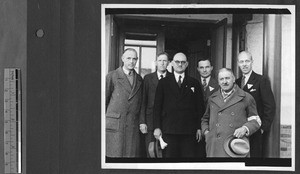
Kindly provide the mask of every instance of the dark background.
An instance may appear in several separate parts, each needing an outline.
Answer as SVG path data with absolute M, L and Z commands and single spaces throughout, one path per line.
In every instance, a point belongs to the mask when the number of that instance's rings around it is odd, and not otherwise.
M 197 3 L 216 4 L 225 2 L 218 0 L 167 0 L 163 1 L 153 0 L 130 0 L 124 1 L 116 0 L 27 0 L 27 62 L 26 109 L 27 122 L 26 127 L 26 174 L 54 174 L 58 173 L 65 174 L 124 173 L 159 173 L 155 170 L 146 171 L 142 170 L 113 170 L 101 169 L 101 131 L 101 38 L 101 3 L 134 3 L 147 4 L 151 3 L 178 4 Z M 297 26 L 299 26 L 299 1 L 285 0 L 251 0 L 246 1 L 237 1 L 241 4 L 297 4 Z M 41 38 L 36 37 L 36 31 L 41 28 L 45 31 L 45 35 Z M 217 171 L 184 171 L 184 173 L 214 173 Z M 296 151 L 296 171 L 299 171 L 299 151 Z M 296 116 L 296 132 L 300 131 L 300 121 Z M 183 171 L 167 171 L 160 171 L 160 173 L 183 173 Z M 296 146 L 299 150 L 299 135 L 296 133 Z M 237 0 L 227 0 L 226 4 L 235 4 Z M 240 173 L 241 171 L 222 171 L 222 173 Z M 297 27 L 296 38 L 299 37 L 299 27 Z M 299 95 L 297 91 L 295 100 L 299 101 Z M 299 38 L 295 46 L 299 47 Z M 295 111 L 299 115 L 299 106 Z M 246 173 L 253 173 L 253 171 L 242 171 Z M 296 48 L 298 56 L 300 50 Z M 259 173 L 272 173 L 263 171 Z

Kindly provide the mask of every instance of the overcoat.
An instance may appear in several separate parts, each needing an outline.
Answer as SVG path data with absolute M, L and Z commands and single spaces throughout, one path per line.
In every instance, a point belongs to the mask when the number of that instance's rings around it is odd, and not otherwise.
M 139 157 L 140 146 L 139 139 L 139 114 L 141 105 L 142 97 L 142 80 L 141 76 L 134 71 L 134 82 L 132 88 L 129 81 L 122 69 L 122 67 L 120 67 L 114 71 L 110 72 L 106 77 L 106 114 L 105 118 L 106 122 L 106 156 L 111 157 Z
M 208 100 L 208 103 L 205 114 L 202 118 L 202 122 L 201 126 L 203 131 L 208 130 L 209 132 L 205 135 L 206 143 L 206 149 L 207 157 L 230 157 L 225 151 L 223 147 L 224 141 L 228 136 L 233 134 L 236 129 L 241 127 L 244 125 L 248 127 L 250 135 L 257 131 L 260 126 L 256 120 L 248 120 L 249 117 L 258 115 L 257 113 L 255 101 L 252 96 L 242 90 L 235 84 L 235 90 L 233 94 L 232 93 L 225 103 L 220 90 L 219 90 L 212 94 Z

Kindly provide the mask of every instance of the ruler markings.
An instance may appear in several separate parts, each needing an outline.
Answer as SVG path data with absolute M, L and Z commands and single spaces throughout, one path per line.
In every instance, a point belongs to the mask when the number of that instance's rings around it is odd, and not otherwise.
M 5 173 L 21 173 L 21 133 L 21 91 L 20 70 L 15 68 L 5 68 L 4 73 L 4 139 L 5 143 L 4 144 L 4 155 Z

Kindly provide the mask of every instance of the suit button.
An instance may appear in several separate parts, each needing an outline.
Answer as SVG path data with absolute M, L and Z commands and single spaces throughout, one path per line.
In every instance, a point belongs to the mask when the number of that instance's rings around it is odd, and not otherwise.
M 220 138 L 220 136 L 221 135 L 217 134 L 217 138 Z
M 219 112 L 218 115 L 221 115 L 223 113 Z
M 234 111 L 233 113 L 232 111 L 231 115 L 235 115 Z
M 220 127 L 220 123 L 217 123 L 216 126 L 219 127 Z
M 233 125 L 234 124 L 229 124 L 229 128 L 230 126 L 232 129 Z

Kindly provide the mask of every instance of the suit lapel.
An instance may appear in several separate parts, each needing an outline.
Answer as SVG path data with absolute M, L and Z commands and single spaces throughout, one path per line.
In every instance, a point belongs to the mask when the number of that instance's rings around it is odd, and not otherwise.
M 186 75 L 181 86 L 180 94 L 180 98 L 185 96 L 188 91 L 190 88 L 189 77 L 187 76 Z
M 249 89 L 248 87 L 249 85 L 253 85 L 255 83 L 256 79 L 256 74 L 253 70 L 248 80 L 243 89 L 246 91 L 250 91 L 251 86 Z
M 213 82 L 212 77 L 210 77 L 210 79 L 208 83 L 205 91 L 207 97 L 209 95 L 210 91 L 210 87 L 212 84 L 212 80 Z
M 158 82 L 159 80 L 157 76 L 157 72 L 156 72 L 152 74 L 151 75 L 151 81 L 154 86 L 157 86 L 158 84 Z
M 134 78 L 133 91 L 132 89 L 128 100 L 130 100 L 137 92 L 141 86 L 142 82 L 142 80 L 135 71 L 134 69 Z
M 212 94 L 211 97 L 212 102 L 216 104 L 220 109 L 224 104 L 220 90 L 216 91 L 218 92 Z
M 116 78 L 118 78 L 118 82 L 122 85 L 127 92 L 130 93 L 132 89 L 131 90 L 131 86 L 130 83 L 122 69 L 122 67 L 119 67 L 117 70 L 118 77 Z
M 166 79 L 169 81 L 169 85 L 170 89 L 174 94 L 174 95 L 178 96 L 180 91 L 178 85 L 176 81 L 175 76 L 174 74 L 170 74 L 168 78 Z

